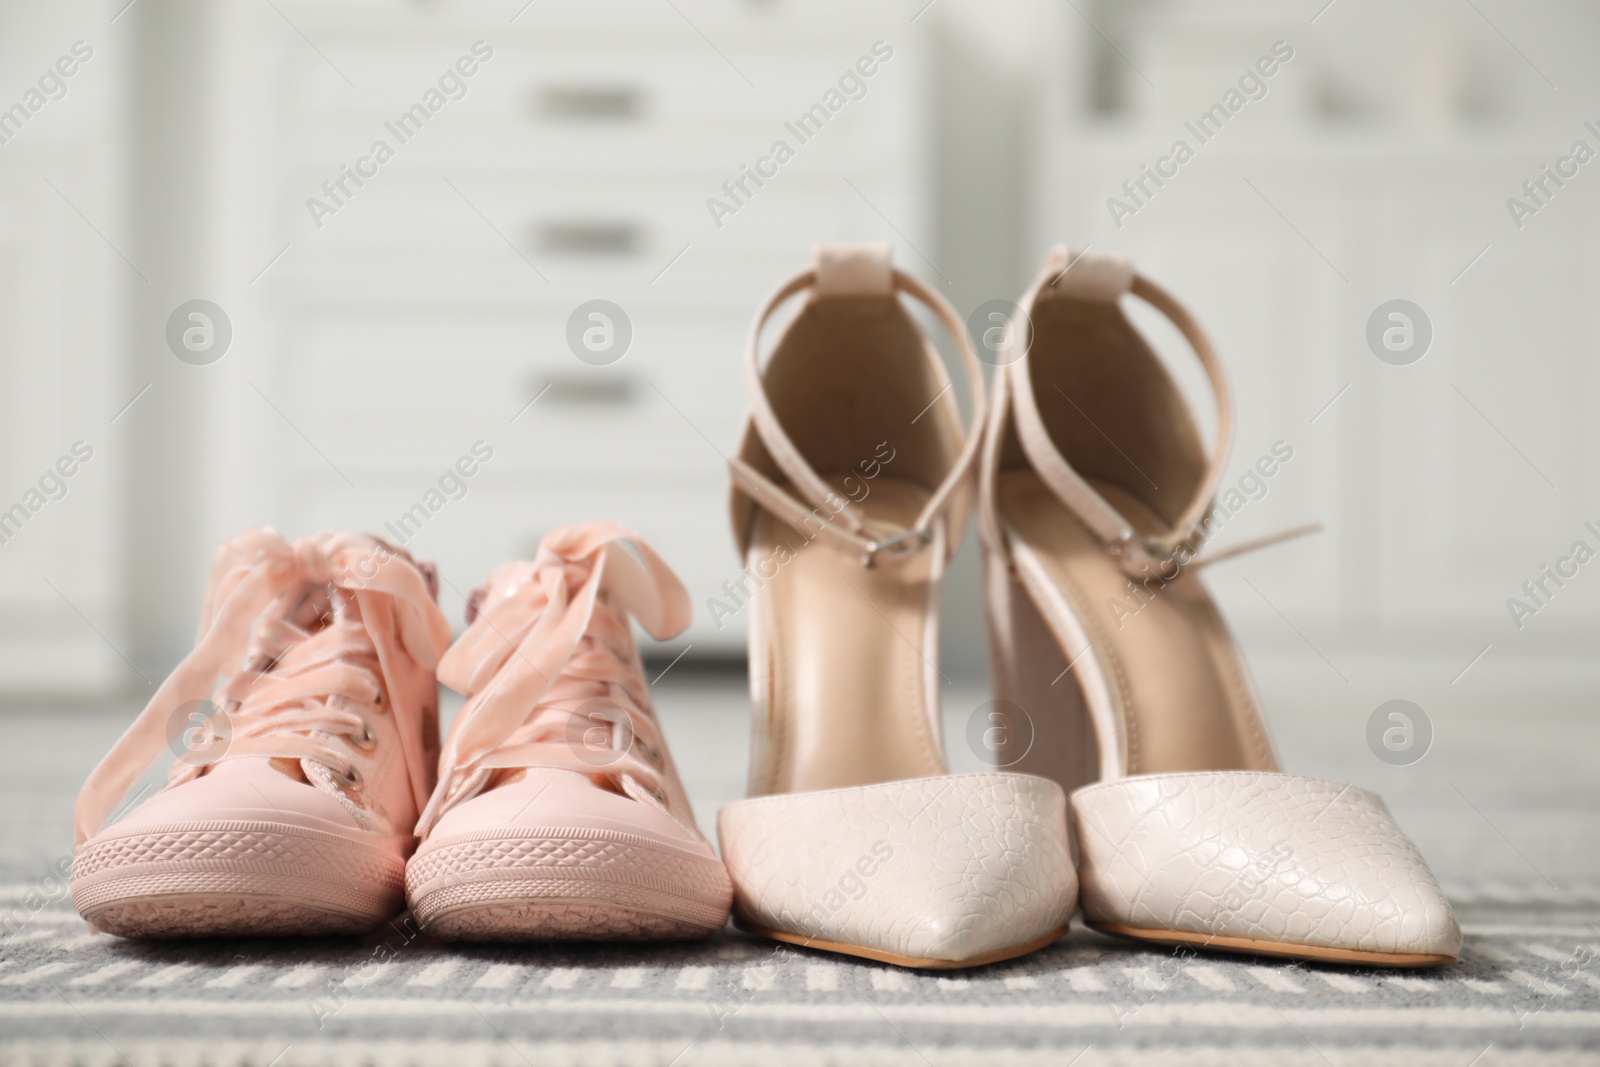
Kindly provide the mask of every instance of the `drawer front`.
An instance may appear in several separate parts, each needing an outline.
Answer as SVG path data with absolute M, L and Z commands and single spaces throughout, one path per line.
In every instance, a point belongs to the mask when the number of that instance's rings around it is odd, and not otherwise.
M 658 306 L 632 309 L 632 340 L 626 354 L 614 364 L 592 367 L 568 350 L 565 319 L 539 315 L 334 315 L 311 318 L 291 340 L 280 389 L 286 415 L 342 467 L 362 470 L 425 469 L 479 437 L 505 449 L 505 464 L 539 472 L 690 469 L 722 462 L 717 450 L 731 449 L 745 405 L 739 367 L 743 322 Z M 291 390 L 288 381 L 317 381 L 316 390 Z
M 502 273 L 524 256 L 552 282 L 637 269 L 646 283 L 687 243 L 697 244 L 696 268 L 751 252 L 804 249 L 817 239 L 842 232 L 882 233 L 884 216 L 907 228 L 919 221 L 920 209 L 904 180 L 831 166 L 820 157 L 787 172 L 735 205 L 721 186 L 737 171 L 691 175 L 651 172 L 534 178 L 509 171 L 463 172 L 419 168 L 378 176 L 332 213 L 319 213 L 320 228 L 311 221 L 308 198 L 335 208 L 319 189 L 327 175 L 304 169 L 286 179 L 281 209 L 305 250 L 284 262 L 289 274 L 305 273 L 338 285 L 334 272 L 345 271 L 353 283 L 367 270 L 387 268 L 387 273 L 459 264 Z M 714 197 L 733 210 L 714 219 L 706 202 Z
M 776 283 L 803 265 L 813 242 L 926 234 L 918 57 L 902 12 L 874 14 L 847 0 L 606 0 L 540 0 L 521 12 L 490 2 L 347 0 L 337 5 L 281 0 L 282 9 L 328 59 L 286 30 L 280 64 L 279 142 L 266 183 L 287 252 L 257 288 L 284 309 L 272 366 L 255 379 L 288 419 L 263 420 L 260 467 L 277 500 L 269 520 L 293 530 L 356 526 L 403 540 L 442 564 L 453 619 L 466 592 L 505 559 L 532 555 L 542 532 L 561 523 L 606 516 L 636 526 L 681 574 L 695 599 L 695 653 L 743 651 L 743 617 L 713 623 L 706 603 L 740 574 L 727 529 L 725 456 L 733 451 L 746 407 L 739 365 L 751 313 Z M 568 345 L 568 319 L 581 304 L 601 298 L 623 307 L 633 334 L 625 356 L 605 366 L 586 363 Z M 802 133 L 792 128 L 882 36 L 896 51 L 844 104 Z M 477 443 L 493 452 L 457 499 L 440 498 L 439 481 Z M 762 185 L 726 190 L 783 139 L 794 152 Z M 481 38 L 495 49 L 470 77 L 445 74 Z M 433 88 L 437 107 L 399 131 L 398 123 Z M 426 521 L 398 536 L 389 526 L 420 514 Z M 381 138 L 394 154 L 379 164 L 371 148 Z M 342 175 L 361 163 L 361 184 Z M 715 218 L 710 200 L 734 209 Z
M 705 122 L 725 124 L 770 120 L 772 107 L 756 93 L 735 91 L 738 77 L 725 66 L 708 64 L 701 48 L 666 48 L 601 34 L 584 34 L 538 44 L 494 41 L 492 58 L 481 61 L 470 55 L 473 39 L 463 38 L 453 54 L 437 36 L 416 44 L 384 43 L 362 46 L 361 57 L 366 69 L 359 94 L 339 82 L 318 78 L 296 78 L 288 106 L 306 122 L 329 125 L 389 122 L 433 89 L 439 94 L 430 100 L 441 117 L 468 109 L 503 128 L 521 126 L 558 132 L 581 128 L 619 132 L 654 126 L 687 127 Z M 832 77 L 816 57 L 768 46 L 755 55 L 756 62 L 786 83 Z M 893 70 L 893 59 L 872 78 Z

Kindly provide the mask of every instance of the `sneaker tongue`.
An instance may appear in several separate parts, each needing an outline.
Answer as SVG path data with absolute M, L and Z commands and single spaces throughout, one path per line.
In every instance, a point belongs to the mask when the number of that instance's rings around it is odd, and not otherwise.
M 356 597 L 329 584 L 310 584 L 278 619 L 280 623 L 276 633 L 264 629 L 261 634 L 271 644 L 282 647 L 260 649 L 271 654 L 275 662 L 273 671 L 281 671 L 323 654 L 328 641 L 346 646 L 339 658 L 348 658 L 352 645 L 375 656 L 376 648 L 363 620 L 359 602 Z
M 358 600 L 329 583 L 308 583 L 283 613 L 275 617 L 277 625 L 266 627 L 258 633 L 252 659 L 269 662 L 266 675 L 299 669 L 308 659 L 317 655 L 316 645 L 330 641 L 355 644 L 376 656 L 376 650 L 362 620 Z M 266 760 L 271 769 L 294 781 L 322 788 L 303 760 L 279 757 Z M 381 672 L 374 671 L 381 687 Z M 337 795 L 337 789 L 324 789 Z
M 333 617 L 335 590 L 329 583 L 315 583 L 306 585 L 297 601 L 286 614 L 286 620 L 302 630 L 314 632 L 331 622 Z

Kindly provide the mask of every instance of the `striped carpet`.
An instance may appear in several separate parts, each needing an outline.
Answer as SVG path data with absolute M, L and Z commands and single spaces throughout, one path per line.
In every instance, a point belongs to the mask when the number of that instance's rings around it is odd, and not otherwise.
M 1515 1062 L 1594 1063 L 1600 1044 L 1600 935 L 1592 921 L 1600 893 L 1549 894 L 1536 917 L 1488 896 L 1454 893 L 1467 919 L 1468 947 L 1462 964 L 1444 971 L 1414 975 L 1155 952 L 1078 929 L 1056 946 L 1029 958 L 954 976 L 917 973 L 802 951 L 728 933 L 701 944 L 653 947 L 467 948 L 431 942 L 404 920 L 367 939 L 143 944 L 86 934 L 69 907 L 51 901 L 18 922 L 33 886 L 0 888 L 11 923 L 0 949 L 0 1062 L 21 1064 L 320 1063 L 585 1064 L 883 1063 L 1100 1063 L 1359 1064 L 1384 1060 L 1455 1065 Z
M 1025 959 L 953 975 L 911 972 L 776 945 L 728 931 L 704 943 L 662 946 L 453 947 L 423 938 L 403 919 L 369 939 L 141 944 L 85 933 L 52 872 L 62 860 L 75 787 L 132 714 L 127 708 L 77 714 L 67 732 L 58 713 L 0 712 L 0 749 L 17 757 L 0 784 L 0 1065 L 319 1064 L 563 1065 L 935 1065 L 1004 1064 L 1358 1065 L 1396 1063 L 1470 1067 L 1515 1063 L 1600 1063 L 1600 776 L 1600 727 L 1581 705 L 1529 700 L 1513 732 L 1492 712 L 1457 709 L 1439 731 L 1438 751 L 1414 768 L 1388 768 L 1365 751 L 1363 715 L 1307 706 L 1305 716 L 1276 725 L 1287 765 L 1378 788 L 1440 872 L 1468 933 L 1463 963 L 1442 971 L 1408 974 L 1161 952 L 1076 929 L 1059 944 Z M 663 685 L 657 698 L 703 824 L 743 786 L 742 694 L 736 683 L 691 677 Z M 950 696 L 948 737 L 959 739 L 981 692 Z M 957 770 L 975 766 L 959 749 L 951 754 Z

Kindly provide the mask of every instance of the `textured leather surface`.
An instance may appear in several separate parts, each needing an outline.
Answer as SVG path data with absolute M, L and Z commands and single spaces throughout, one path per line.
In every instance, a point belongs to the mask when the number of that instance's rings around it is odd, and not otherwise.
M 943 565 L 959 544 L 971 497 L 972 468 L 980 441 L 985 380 L 959 317 L 940 295 L 891 267 L 887 247 L 822 246 L 811 269 L 784 283 L 757 313 L 746 350 L 745 373 L 751 407 L 733 469 L 733 534 L 748 567 L 739 584 L 749 611 L 753 724 L 750 799 L 722 810 L 718 825 L 741 919 L 755 929 L 894 960 L 957 963 L 1029 946 L 1066 927 L 1077 892 L 1067 837 L 1064 791 L 1046 780 L 1012 775 L 946 776 L 935 662 Z M 954 390 L 936 348 L 898 300 L 901 292 L 923 303 L 950 333 L 967 373 L 973 424 L 963 432 Z M 762 367 L 760 344 L 765 321 L 784 300 L 813 288 Z
M 736 915 L 752 925 L 914 958 L 959 961 L 1027 943 L 1066 926 L 1076 904 L 1076 882 L 1067 841 L 1065 794 L 1053 782 L 1025 774 L 976 774 L 913 779 L 818 792 L 774 795 L 735 802 L 719 812 L 719 835 L 725 861 L 734 880 Z
M 1039 755 L 1016 769 L 1050 774 L 1068 787 L 1087 770 L 1084 759 L 1039 764 L 1093 727 L 1101 782 L 1072 792 L 1085 918 L 1151 940 L 1234 939 L 1231 948 L 1338 958 L 1355 953 L 1436 959 L 1376 961 L 1405 965 L 1454 957 L 1460 949 L 1460 930 L 1427 865 L 1375 795 L 1347 786 L 1280 774 L 1240 652 L 1197 572 L 1205 561 L 1198 550 L 1230 516 L 1211 507 L 1226 456 L 1233 409 L 1219 359 L 1192 316 L 1160 288 L 1101 255 L 1075 263 L 1058 250 L 1022 302 L 1031 326 L 1026 347 L 997 377 L 980 476 L 979 520 L 985 553 L 996 696 L 1015 702 L 1034 726 Z M 1128 291 L 1164 314 L 1187 340 L 1207 373 L 1218 408 L 1216 443 L 1208 457 L 1182 392 L 1115 300 L 1126 276 Z
M 1368 791 L 1323 780 L 1256 770 L 1137 776 L 1079 789 L 1070 800 L 1079 848 L 1083 912 L 1088 920 L 1136 927 L 1371 952 L 1458 955 L 1462 936 L 1450 907 L 1422 856 L 1393 820 L 1380 797 Z

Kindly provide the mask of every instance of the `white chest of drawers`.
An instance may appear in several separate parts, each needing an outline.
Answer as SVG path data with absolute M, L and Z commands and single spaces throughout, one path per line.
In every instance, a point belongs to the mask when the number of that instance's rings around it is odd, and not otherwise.
M 227 23 L 223 45 L 259 83 L 232 121 L 248 123 L 219 214 L 256 218 L 234 241 L 262 266 L 288 246 L 256 282 L 236 284 L 244 344 L 218 376 L 218 400 L 236 439 L 223 446 L 211 523 L 220 532 L 264 520 L 293 532 L 343 525 L 376 530 L 409 510 L 479 440 L 494 451 L 462 495 L 431 513 L 408 546 L 442 564 L 447 610 L 458 617 L 462 596 L 505 558 L 531 555 L 543 531 L 563 523 L 607 516 L 637 527 L 682 575 L 696 602 L 696 624 L 667 654 L 693 642 L 697 654 L 741 652 L 742 621 L 712 625 L 705 602 L 739 571 L 726 523 L 724 455 L 733 448 L 744 407 L 738 367 L 748 320 L 761 296 L 804 263 L 813 241 L 904 238 L 921 245 L 930 229 L 923 126 L 925 51 L 906 13 L 842 3 L 748 2 L 578 4 L 540 2 L 517 14 L 516 5 L 432 3 L 288 4 Z M 620 305 L 631 323 L 632 345 L 617 363 L 591 367 L 568 350 L 567 321 L 577 305 L 598 298 Z M 416 130 L 394 124 L 479 42 L 493 53 Z M 794 155 L 718 221 L 706 204 L 784 138 Z M 829 92 L 880 39 L 891 52 L 853 98 Z M 802 143 L 790 126 L 813 105 L 833 98 L 844 103 Z M 359 186 L 347 178 L 337 204 L 321 188 L 357 166 L 369 175 Z M 394 152 L 386 162 L 369 161 L 380 139 Z

